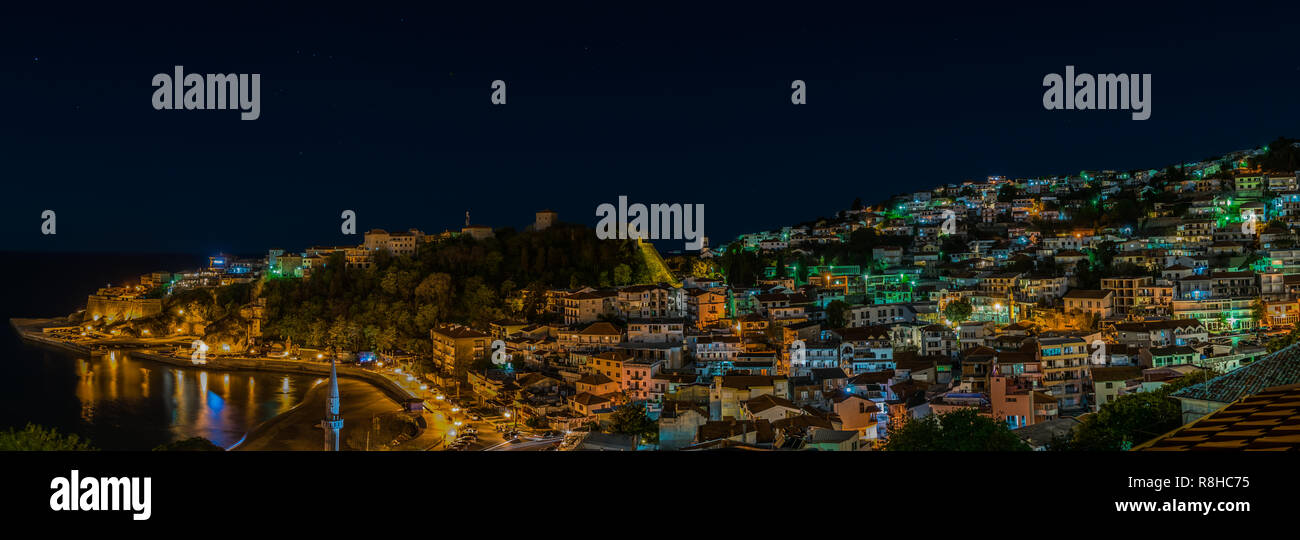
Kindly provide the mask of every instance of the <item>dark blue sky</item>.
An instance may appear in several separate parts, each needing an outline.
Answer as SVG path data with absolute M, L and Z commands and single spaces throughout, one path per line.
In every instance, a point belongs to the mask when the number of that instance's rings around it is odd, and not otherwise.
M 358 211 L 360 229 L 419 227 L 431 233 L 460 226 L 468 208 L 477 223 L 523 227 L 541 207 L 560 210 L 562 220 L 596 224 L 595 206 L 626 194 L 635 202 L 704 203 L 707 235 L 716 243 L 743 232 L 829 215 L 859 196 L 870 202 L 897 192 L 997 174 L 1015 176 L 1154 167 L 1268 143 L 1278 135 L 1298 136 L 1300 72 L 1295 9 L 1238 2 L 1216 8 L 1097 3 L 1007 6 L 813 8 L 797 2 L 760 6 L 608 8 L 602 3 L 561 9 L 489 2 L 477 13 L 438 8 L 241 10 L 210 2 L 145 14 L 111 11 L 14 12 L 0 20 L 0 92 L 7 106 L 0 124 L 0 176 L 4 181 L 2 250 L 248 251 L 344 242 L 337 219 L 343 208 Z M 241 122 L 235 111 L 154 111 L 152 76 L 180 64 L 197 73 L 262 73 L 261 119 Z M 1081 73 L 1152 73 L 1153 103 L 1151 120 L 1134 122 L 1127 111 L 1045 111 L 1041 80 L 1071 64 Z M 508 82 L 508 106 L 491 106 L 489 84 L 496 78 Z M 807 106 L 790 105 L 790 82 L 798 78 L 810 86 Z M 58 235 L 39 234 L 40 212 L 48 208 L 58 211 Z

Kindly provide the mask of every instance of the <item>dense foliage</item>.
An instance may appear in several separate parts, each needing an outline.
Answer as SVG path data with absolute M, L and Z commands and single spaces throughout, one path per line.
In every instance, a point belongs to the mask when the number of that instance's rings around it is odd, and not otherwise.
M 963 299 L 949 302 L 945 307 L 943 311 L 944 317 L 949 320 L 955 322 L 964 322 L 970 317 L 973 312 L 973 307 L 969 301 Z
M 506 318 L 534 321 L 542 319 L 547 288 L 589 285 L 613 286 L 647 282 L 649 271 L 634 241 L 599 240 L 590 228 L 562 224 L 543 231 L 517 233 L 510 229 L 497 229 L 495 238 L 478 241 L 462 237 L 423 245 L 414 257 L 391 257 L 377 252 L 372 268 L 347 268 L 342 255 L 337 253 L 309 279 L 271 279 L 264 284 L 262 293 L 267 299 L 267 336 L 291 339 L 297 344 L 351 350 L 403 350 L 422 353 L 430 349 L 428 329 L 442 322 L 457 322 L 485 329 L 489 321 Z
M 1050 447 L 1054 450 L 1113 451 L 1125 450 L 1173 430 L 1183 425 L 1181 406 L 1170 394 L 1184 387 L 1203 382 L 1211 374 L 1193 374 L 1171 381 L 1154 391 L 1124 395 L 1100 408 L 1097 413 L 1084 416 L 1071 440 L 1054 442 Z
M 193 438 L 175 441 L 157 446 L 152 450 L 156 451 L 225 451 L 225 449 L 202 437 L 191 437 Z
M 800 252 L 790 249 L 777 253 L 760 254 L 755 251 L 743 248 L 739 242 L 733 244 L 715 260 L 730 285 L 743 287 L 755 285 L 764 275 L 765 267 L 775 267 L 777 277 L 791 277 L 799 284 L 807 283 L 809 267 L 823 265 L 857 265 L 865 272 L 873 268 L 883 269 L 885 265 L 874 260 L 873 248 L 887 246 L 907 247 L 914 240 L 909 236 L 881 235 L 875 229 L 861 228 L 847 235 L 842 242 L 800 247 Z
M 0 432 L 0 451 L 86 451 L 94 449 L 89 443 L 74 434 L 64 435 L 52 428 L 46 428 L 32 424 L 28 424 L 21 430 L 10 429 L 4 432 Z
M 933 414 L 921 418 L 913 419 L 891 427 L 889 437 L 884 449 L 890 451 L 1010 451 L 1029 450 L 1028 446 L 1002 422 L 982 416 L 974 408 L 964 408 L 949 413 Z
M 1295 146 L 1298 140 L 1279 137 L 1268 145 L 1268 151 L 1261 156 L 1249 158 L 1250 166 L 1267 171 L 1293 172 L 1300 169 L 1300 147 Z
M 615 433 L 635 435 L 650 442 L 658 441 L 658 424 L 647 416 L 644 402 L 636 401 L 627 403 L 617 408 L 611 416 L 611 431 Z

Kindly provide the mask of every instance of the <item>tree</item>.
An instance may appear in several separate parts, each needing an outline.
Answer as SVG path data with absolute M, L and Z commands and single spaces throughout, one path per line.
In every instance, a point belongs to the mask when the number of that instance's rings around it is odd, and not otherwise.
M 1019 189 L 1013 184 L 1006 184 L 998 189 L 997 196 L 997 200 L 1000 202 L 1010 202 L 1019 197 Z
M 613 271 L 614 281 L 615 285 L 620 286 L 630 284 L 632 277 L 631 268 L 625 264 L 620 264 L 615 267 Z
M 826 306 L 827 325 L 831 328 L 842 328 L 848 325 L 846 315 L 851 306 L 845 302 L 840 300 L 834 300 Z
M 269 279 L 250 290 L 247 286 L 224 291 L 216 301 L 208 290 L 177 293 L 172 298 L 194 303 L 168 306 L 171 314 L 184 306 L 186 318 L 227 309 L 220 306 L 244 300 L 254 293 L 266 298 L 266 334 L 312 347 L 327 346 L 355 350 L 362 346 L 418 352 L 430 349 L 428 329 L 439 323 L 456 322 L 482 328 L 495 319 L 521 316 L 534 323 L 552 316 L 546 312 L 547 290 L 568 285 L 575 288 L 594 284 L 603 273 L 611 283 L 616 273 L 628 283 L 642 283 L 648 267 L 645 254 L 635 241 L 601 241 L 589 227 L 569 224 L 558 224 L 543 231 L 516 232 L 508 228 L 497 229 L 495 238 L 480 240 L 468 238 L 447 238 L 424 243 L 415 254 L 398 256 L 377 253 L 370 268 L 350 267 L 340 253 L 333 255 L 307 279 Z M 394 328 L 396 339 L 384 335 L 383 329 Z M 217 320 L 203 315 L 203 320 Z
M 330 326 L 328 332 L 328 342 L 331 349 L 337 351 L 345 348 L 348 342 L 348 325 L 346 320 L 342 317 L 337 317 Z
M 940 249 L 942 253 L 947 254 L 961 253 L 969 250 L 967 242 L 957 235 L 945 235 L 942 239 Z
M 318 347 L 324 345 L 326 340 L 329 335 L 329 325 L 323 320 L 317 319 L 310 324 L 306 338 L 307 344 L 314 347 Z
M 1267 352 L 1272 353 L 1287 347 L 1295 343 L 1300 340 L 1300 326 L 1297 326 L 1285 335 L 1269 340 L 1266 346 Z
M 29 423 L 21 430 L 16 430 L 12 428 L 5 432 L 0 432 L 0 451 L 85 451 L 96 450 L 87 442 L 74 434 L 62 435 L 54 428 L 46 428 Z
M 387 326 L 381 330 L 375 339 L 375 345 L 377 351 L 384 352 L 390 351 L 397 345 L 399 336 L 395 327 L 391 326 Z
M 1288 172 L 1300 169 L 1300 149 L 1295 146 L 1298 140 L 1279 137 L 1268 145 L 1268 150 L 1261 156 L 1248 158 L 1248 164 L 1252 167 L 1268 171 L 1277 171 Z
M 963 322 L 967 320 L 973 312 L 973 307 L 969 301 L 963 299 L 951 301 L 946 305 L 943 311 L 945 318 L 953 322 Z
M 1103 406 L 1097 413 L 1085 416 L 1071 441 L 1056 448 L 1064 450 L 1111 451 L 1125 450 L 1183 425 L 1180 403 L 1169 396 L 1171 392 L 1200 380 L 1203 374 L 1172 381 L 1156 391 L 1125 395 Z
M 225 449 L 202 437 L 193 437 L 191 438 L 172 442 L 155 447 L 153 451 L 225 451 Z
M 616 409 L 611 416 L 611 429 L 615 433 L 636 435 L 657 442 L 658 432 L 657 424 L 646 416 L 644 402 L 637 401 L 625 404 Z
M 892 427 L 884 449 L 888 451 L 1019 451 L 1031 449 L 1003 423 L 980 415 L 977 409 L 964 408 L 949 413 L 933 414 L 917 419 L 913 419 Z

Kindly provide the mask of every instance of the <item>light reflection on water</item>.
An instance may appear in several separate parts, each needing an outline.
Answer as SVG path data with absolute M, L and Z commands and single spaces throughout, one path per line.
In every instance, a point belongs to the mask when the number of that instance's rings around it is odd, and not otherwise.
M 80 425 L 76 431 L 86 434 L 96 446 L 106 449 L 148 449 L 165 442 L 198 436 L 206 438 L 223 448 L 232 445 L 254 426 L 290 409 L 300 401 L 316 377 L 254 372 L 225 372 L 198 368 L 178 367 L 132 358 L 127 353 L 117 351 L 75 359 L 74 368 L 76 377 L 75 396 L 80 404 Z M 244 384 L 232 384 L 233 379 Z

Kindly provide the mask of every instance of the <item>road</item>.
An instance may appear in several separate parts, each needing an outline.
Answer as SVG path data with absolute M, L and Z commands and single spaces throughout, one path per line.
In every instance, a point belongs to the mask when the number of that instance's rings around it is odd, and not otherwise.
M 413 394 L 424 399 L 425 415 L 428 427 L 419 439 L 427 441 L 427 445 L 418 449 L 431 450 L 448 450 L 448 444 L 456 438 L 466 427 L 474 427 L 477 431 L 478 440 L 463 447 L 462 451 L 479 451 L 503 443 L 504 439 L 501 433 L 487 420 L 472 421 L 465 410 L 456 410 L 452 396 L 420 379 L 393 366 L 385 366 L 376 370 Z M 403 448 L 417 449 L 404 444 Z M 463 398 L 462 401 L 471 401 Z
M 551 446 L 559 444 L 563 439 L 563 437 L 544 438 L 528 436 L 521 436 L 519 442 L 515 443 L 503 442 L 483 449 L 486 451 L 541 451 Z

